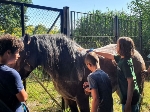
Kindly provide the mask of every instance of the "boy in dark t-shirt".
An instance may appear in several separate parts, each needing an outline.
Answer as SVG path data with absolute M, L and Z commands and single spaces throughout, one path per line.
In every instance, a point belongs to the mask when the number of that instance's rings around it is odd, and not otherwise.
M 104 71 L 100 69 L 99 60 L 98 56 L 94 52 L 90 52 L 86 54 L 85 59 L 85 63 L 89 70 L 93 71 L 91 72 L 93 73 L 89 74 L 87 78 L 88 82 L 86 82 L 82 85 L 85 87 L 88 87 L 84 89 L 86 90 L 84 91 L 90 92 L 92 96 L 92 103 L 91 112 L 112 112 L 113 110 L 113 104 L 112 91 L 111 82 L 108 76 Z M 89 87 L 86 86 L 89 85 Z
M 26 101 L 28 96 L 25 90 L 24 91 L 24 86 L 23 86 L 21 78 L 18 72 L 12 68 L 6 65 L 10 65 L 16 63 L 17 59 L 21 56 L 19 54 L 20 50 L 22 50 L 24 45 L 23 45 L 22 41 L 17 38 L 17 37 L 7 34 L 4 35 L 0 36 L 0 101 L 3 103 L 0 103 L 0 112 L 10 112 L 4 108 L 5 107 L 1 105 L 3 104 L 13 112 L 24 112 L 22 106 L 21 102 L 22 102 Z

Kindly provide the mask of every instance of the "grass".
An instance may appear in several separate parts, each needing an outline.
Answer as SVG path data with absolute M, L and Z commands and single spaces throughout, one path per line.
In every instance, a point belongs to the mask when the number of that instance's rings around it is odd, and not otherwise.
M 31 112 L 58 112 L 62 109 L 58 107 L 60 106 L 56 105 L 56 104 L 45 91 L 39 83 L 35 81 L 27 80 L 27 89 L 26 89 L 29 96 L 27 101 L 27 105 L 29 108 Z M 61 106 L 61 97 L 55 90 L 52 82 L 46 81 L 41 83 L 44 85 L 44 86 L 50 93 Z
M 32 79 L 33 80 L 28 79 L 27 82 L 27 92 L 29 96 L 29 97 L 27 101 L 27 106 L 29 107 L 30 111 L 31 112 L 61 112 L 61 108 L 54 102 L 41 86 L 38 82 Z M 144 98 L 143 99 L 141 112 L 150 112 L 150 82 L 145 82 L 144 94 Z M 61 97 L 56 91 L 54 87 L 52 82 L 48 81 L 41 81 L 44 86 L 55 99 L 61 106 Z M 119 97 L 115 94 L 117 93 L 113 93 L 114 107 L 114 112 L 121 112 L 121 105 L 119 99 Z M 69 112 L 69 109 L 68 109 L 64 112 Z
M 150 82 L 145 82 L 144 93 L 143 102 L 142 103 L 142 107 L 140 112 L 150 112 Z M 114 112 L 122 112 L 121 109 L 121 105 L 119 99 L 119 98 L 116 93 L 113 93 L 114 108 Z

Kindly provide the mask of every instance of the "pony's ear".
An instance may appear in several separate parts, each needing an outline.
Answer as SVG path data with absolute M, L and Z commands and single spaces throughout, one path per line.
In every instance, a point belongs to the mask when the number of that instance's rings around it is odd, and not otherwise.
M 29 34 L 25 34 L 24 36 L 24 40 L 23 40 L 25 44 L 29 44 L 31 40 L 31 36 L 30 38 Z

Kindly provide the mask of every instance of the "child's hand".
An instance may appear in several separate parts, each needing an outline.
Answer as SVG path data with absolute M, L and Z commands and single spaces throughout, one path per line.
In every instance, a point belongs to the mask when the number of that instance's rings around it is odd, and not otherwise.
M 84 82 L 83 87 L 86 95 L 90 95 L 90 91 L 91 92 L 89 87 L 89 83 L 88 82 Z
M 89 87 L 86 87 L 84 90 L 87 92 L 91 92 L 91 91 Z
M 80 52 L 85 49 L 81 47 L 80 47 L 76 49 Z
M 86 51 L 87 53 L 92 52 L 94 51 L 93 47 L 92 49 L 90 49 Z
M 88 82 L 84 82 L 83 87 L 85 90 L 88 86 L 89 88 L 89 83 Z
M 147 70 L 148 74 L 150 74 L 150 65 L 149 68 Z
M 144 79 L 149 76 L 148 75 L 148 73 L 149 75 L 148 70 L 144 70 L 141 72 L 141 76 L 143 80 Z M 150 68 L 148 68 L 149 70 L 150 73 Z

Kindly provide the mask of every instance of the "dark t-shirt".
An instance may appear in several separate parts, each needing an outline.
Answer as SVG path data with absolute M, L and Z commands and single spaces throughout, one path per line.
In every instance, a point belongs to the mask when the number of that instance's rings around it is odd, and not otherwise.
M 128 85 L 127 78 L 133 77 L 134 83 L 134 87 L 133 96 L 131 104 L 133 105 L 137 104 L 137 103 L 139 100 L 140 93 L 139 92 L 139 88 L 137 84 L 136 77 L 134 70 L 133 61 L 132 63 L 132 58 L 120 58 L 120 56 L 116 56 L 114 57 L 116 61 L 118 64 L 117 71 L 118 77 L 118 81 L 119 87 L 121 94 L 121 102 L 122 104 L 126 104 L 127 96 Z
M 0 65 L 0 99 L 14 112 L 22 112 L 21 102 L 17 99 L 16 94 L 18 93 L 24 88 L 22 82 L 21 78 L 18 72 L 15 70 L 5 65 Z M 0 111 L 4 111 L 2 110 L 0 109 Z
M 112 112 L 113 110 L 113 104 L 112 91 L 111 82 L 108 76 L 104 71 L 100 70 L 96 70 L 96 71 L 90 74 L 87 78 L 87 79 L 89 83 L 89 88 L 92 89 L 96 89 L 98 90 L 100 102 L 99 107 L 100 112 Z

